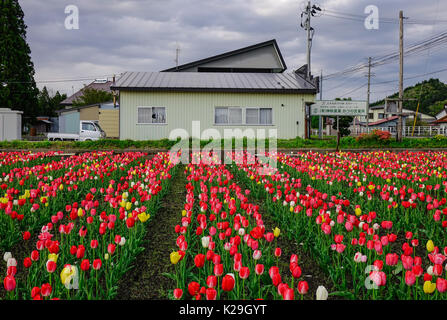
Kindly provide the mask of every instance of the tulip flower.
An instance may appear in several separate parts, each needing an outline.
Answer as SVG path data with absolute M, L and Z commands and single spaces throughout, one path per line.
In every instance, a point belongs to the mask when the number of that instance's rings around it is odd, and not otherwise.
M 318 286 L 316 293 L 316 300 L 327 300 L 328 296 L 328 292 L 324 286 Z
M 224 276 L 222 280 L 222 290 L 223 290 L 228 292 L 233 290 L 235 284 L 235 280 L 233 275 L 232 274 L 228 274 Z
M 434 249 L 434 244 L 432 240 L 428 240 L 426 246 L 428 252 L 432 252 Z
M 174 289 L 173 294 L 175 298 L 175 299 L 179 300 L 182 296 L 183 294 L 183 290 L 179 288 L 175 288 L 177 289 Z
M 425 293 L 430 294 L 434 292 L 436 288 L 436 283 L 432 283 L 431 281 L 425 281 L 423 287 L 424 294 Z
M 302 295 L 307 294 L 309 287 L 307 282 L 305 281 L 299 281 L 298 284 L 298 292 Z

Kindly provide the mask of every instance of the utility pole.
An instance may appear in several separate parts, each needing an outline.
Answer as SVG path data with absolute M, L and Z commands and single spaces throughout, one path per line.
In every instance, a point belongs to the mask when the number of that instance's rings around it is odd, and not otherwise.
M 307 34 L 307 77 L 310 81 L 311 73 L 311 40 L 312 42 L 311 33 L 311 26 L 310 28 L 311 23 L 310 18 L 311 20 L 311 16 L 310 12 L 311 8 L 311 3 L 309 0 L 306 8 L 307 18 L 306 26 Z
M 402 141 L 402 135 L 403 121 L 402 117 L 403 101 L 403 55 L 404 57 L 403 48 L 403 13 L 402 9 L 399 13 L 399 90 L 398 113 L 399 116 L 398 121 L 398 126 L 396 136 L 398 142 Z
M 366 117 L 367 129 L 369 129 L 369 113 L 370 95 L 370 87 L 371 69 L 371 57 L 369 57 L 368 60 L 368 78 L 367 95 L 367 113 Z
M 322 139 L 323 121 L 323 119 L 321 115 L 319 117 L 319 139 Z M 322 96 L 323 80 L 323 73 L 321 69 L 320 76 L 320 101 L 322 100 Z
M 179 58 L 180 48 L 177 42 L 176 51 L 176 56 L 175 60 L 176 64 L 176 70 L 178 70 Z
M 301 27 L 307 31 L 307 71 L 306 75 L 308 80 L 312 79 L 311 78 L 311 53 L 312 41 L 314 33 L 314 29 L 311 26 L 311 16 L 317 16 L 317 14 L 321 15 L 321 8 L 315 5 L 311 5 L 311 1 L 308 1 L 305 9 L 301 13 Z M 305 17 L 305 19 L 302 18 Z

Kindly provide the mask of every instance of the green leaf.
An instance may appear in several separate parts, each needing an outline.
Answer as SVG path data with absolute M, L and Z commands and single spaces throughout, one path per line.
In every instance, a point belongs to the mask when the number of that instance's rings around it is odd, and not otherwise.
M 355 295 L 351 292 L 347 291 L 338 291 L 327 294 L 330 296 L 340 296 L 346 298 L 350 300 L 354 300 L 356 299 Z

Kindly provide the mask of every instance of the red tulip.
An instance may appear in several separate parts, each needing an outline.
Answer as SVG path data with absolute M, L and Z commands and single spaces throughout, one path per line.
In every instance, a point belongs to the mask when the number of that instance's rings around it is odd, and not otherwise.
M 296 279 L 297 279 L 301 276 L 302 272 L 300 267 L 299 266 L 295 266 L 292 271 L 292 276 Z
M 116 249 L 116 245 L 112 243 L 110 243 L 107 248 L 108 253 L 112 255 L 113 255 Z
M 219 277 L 220 276 L 223 274 L 223 264 L 218 263 L 220 264 L 215 264 L 214 267 L 214 275 Z
M 195 266 L 198 268 L 202 268 L 204 266 L 205 260 L 205 255 L 203 254 L 197 254 L 194 259 Z
M 102 264 L 102 263 L 101 259 L 95 259 L 93 262 L 93 269 L 95 270 L 99 270 L 101 268 Z
M 240 270 L 239 275 L 241 279 L 247 279 L 249 277 L 250 273 L 250 269 L 247 267 L 241 267 Z
M 275 249 L 274 254 L 276 257 L 280 257 L 281 255 L 281 247 L 280 249 L 279 247 Z
M 223 290 L 228 292 L 233 290 L 235 283 L 234 275 L 233 277 L 231 274 L 228 274 L 224 276 L 222 280 L 222 288 Z
M 199 283 L 193 281 L 188 284 L 188 292 L 191 296 L 195 296 L 199 291 L 200 290 L 200 286 Z
M 12 276 L 6 276 L 4 279 L 4 286 L 5 290 L 9 292 L 14 290 L 16 286 L 16 282 L 14 277 Z
M 217 284 L 217 277 L 213 275 L 212 275 L 208 276 L 208 277 L 206 282 L 208 287 L 210 288 L 214 288 Z
M 255 272 L 258 276 L 263 274 L 264 270 L 264 265 L 262 264 L 256 264 L 255 268 Z
M 288 288 L 285 291 L 284 289 L 283 295 L 283 299 L 286 300 L 294 300 L 294 289 Z
M 298 292 L 301 294 L 305 294 L 308 292 L 309 286 L 308 288 L 308 283 L 305 281 L 299 281 L 298 286 Z
M 57 266 L 55 262 L 51 260 L 48 260 L 46 264 L 47 272 L 52 273 L 55 271 Z
M 416 279 L 415 274 L 411 271 L 407 270 L 405 274 L 405 281 L 408 286 L 412 286 L 414 284 Z
M 25 258 L 23 263 L 25 268 L 29 268 L 32 264 L 32 261 L 30 257 L 27 257 Z
M 181 298 L 183 294 L 183 290 L 179 288 L 175 288 L 177 289 L 174 289 L 173 294 L 175 298 L 176 300 L 177 298 L 177 300 Z
M 41 295 L 45 297 L 50 295 L 52 291 L 52 288 L 50 284 L 48 283 L 44 284 L 42 284 L 41 289 Z
M 31 260 L 36 261 L 40 260 L 39 259 L 39 252 L 37 250 L 33 250 L 31 254 Z
M 88 259 L 85 259 L 81 262 L 81 266 L 80 266 L 83 271 L 88 271 L 90 267 L 90 263 Z
M 207 288 L 206 291 L 206 299 L 209 300 L 216 300 L 217 295 L 217 291 L 213 288 Z
M 436 287 L 441 294 L 447 290 L 447 280 L 442 278 L 437 278 L 436 283 Z
M 29 231 L 25 231 L 23 234 L 23 240 L 25 240 L 25 241 L 30 239 L 31 235 Z

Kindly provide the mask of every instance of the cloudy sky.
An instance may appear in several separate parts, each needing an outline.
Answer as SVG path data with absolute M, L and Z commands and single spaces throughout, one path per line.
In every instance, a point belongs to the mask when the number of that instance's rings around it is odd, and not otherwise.
M 46 86 L 70 95 L 96 78 L 110 77 L 125 71 L 158 71 L 175 65 L 175 53 L 177 44 L 180 48 L 180 64 L 189 62 L 276 38 L 290 72 L 306 63 L 306 33 L 300 26 L 300 16 L 303 6 L 302 0 L 37 0 L 19 0 L 25 15 L 28 42 L 31 48 L 38 86 Z M 318 75 L 322 69 L 325 76 L 368 61 L 368 57 L 378 57 L 398 51 L 398 12 L 403 9 L 406 19 L 404 46 L 410 45 L 441 33 L 447 29 L 447 1 L 443 0 L 322 0 L 316 3 L 324 10 L 322 16 L 313 18 L 311 22 L 315 30 L 312 52 L 312 72 Z M 404 78 L 406 87 L 431 76 L 447 82 L 447 71 L 424 75 L 447 68 L 446 43 L 405 58 Z M 355 99 L 366 99 L 366 70 L 345 76 L 333 78 L 323 82 L 323 100 L 338 97 L 351 97 Z M 373 69 L 371 102 L 398 91 L 398 59 L 390 63 Z M 369 5 L 375 5 L 379 11 L 379 30 L 369 30 L 364 26 L 365 8 Z M 69 5 L 75 5 L 79 10 L 79 30 L 69 30 L 65 28 L 66 13 L 65 8 Z

